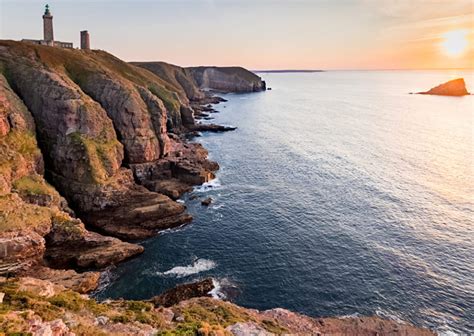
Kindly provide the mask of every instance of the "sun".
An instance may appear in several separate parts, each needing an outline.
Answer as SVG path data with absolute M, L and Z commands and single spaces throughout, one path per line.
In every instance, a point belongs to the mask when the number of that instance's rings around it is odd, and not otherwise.
M 461 55 L 467 50 L 468 44 L 468 38 L 467 40 L 468 30 L 454 30 L 444 33 L 442 36 L 442 40 L 440 45 L 442 50 L 447 56 L 456 57 Z

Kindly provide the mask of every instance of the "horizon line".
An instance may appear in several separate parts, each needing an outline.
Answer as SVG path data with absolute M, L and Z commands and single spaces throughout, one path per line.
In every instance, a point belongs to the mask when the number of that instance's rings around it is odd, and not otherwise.
M 430 70 L 428 71 L 438 70 L 442 71 L 451 70 L 463 70 L 474 71 L 474 67 L 472 68 L 346 68 L 324 69 L 252 69 L 251 72 L 258 72 L 262 73 L 269 72 L 302 72 L 313 73 L 318 72 L 339 71 L 425 71 Z

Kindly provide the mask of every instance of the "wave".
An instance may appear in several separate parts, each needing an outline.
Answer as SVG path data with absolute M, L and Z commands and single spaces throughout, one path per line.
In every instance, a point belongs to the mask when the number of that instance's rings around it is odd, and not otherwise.
M 220 189 L 222 186 L 220 182 L 219 178 L 216 177 L 216 178 L 208 182 L 206 182 L 199 186 L 194 187 L 194 192 L 201 193 L 208 192 L 208 191 Z
M 213 278 L 212 279 L 213 285 L 214 287 L 208 294 L 212 296 L 213 298 L 222 300 L 226 299 L 226 295 L 222 292 L 222 288 L 221 283 L 217 280 Z
M 449 330 L 436 330 L 437 334 L 440 336 L 458 336 L 462 335 L 462 334 L 455 331 Z
M 227 300 L 231 301 L 238 297 L 241 293 L 239 288 L 234 282 L 229 279 L 224 277 L 225 278 L 218 278 L 220 279 L 212 278 L 214 288 L 208 294 L 212 296 L 213 298 L 223 300 Z
M 218 265 L 214 261 L 206 259 L 197 259 L 193 264 L 185 266 L 177 266 L 167 271 L 163 272 L 157 272 L 158 275 L 170 276 L 175 276 L 178 278 L 184 277 L 200 273 L 206 271 L 208 271 L 216 267 Z
M 112 271 L 116 267 L 114 266 L 110 266 L 105 269 L 105 270 L 101 272 L 97 288 L 96 289 L 92 291 L 91 296 L 96 298 L 112 284 L 118 277 L 119 276 Z

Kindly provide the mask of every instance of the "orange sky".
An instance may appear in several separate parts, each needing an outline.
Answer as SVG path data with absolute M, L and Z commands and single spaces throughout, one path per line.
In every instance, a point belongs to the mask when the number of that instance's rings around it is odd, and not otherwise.
M 251 69 L 409 69 L 432 68 L 474 68 L 474 0 L 132 0 L 51 0 L 50 4 L 54 19 L 56 39 L 78 43 L 80 30 L 89 29 L 92 47 L 106 50 L 125 60 L 161 60 L 181 65 L 241 65 Z M 7 39 L 40 38 L 42 34 L 42 24 L 43 0 L 0 0 L 0 37 Z M 465 31 L 463 37 L 467 42 L 461 54 L 448 53 L 441 45 L 446 44 L 444 37 L 449 31 Z

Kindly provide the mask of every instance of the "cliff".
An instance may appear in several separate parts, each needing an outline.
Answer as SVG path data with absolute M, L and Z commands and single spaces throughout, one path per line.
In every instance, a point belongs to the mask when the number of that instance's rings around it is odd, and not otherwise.
M 193 74 L 190 69 L 184 68 L 163 62 L 132 62 L 131 64 L 141 67 L 148 70 L 167 82 L 173 84 L 176 89 L 180 94 L 181 97 L 184 97 L 192 101 L 199 101 L 205 98 L 205 94 L 202 92 L 194 79 Z
M 227 93 L 231 92 L 236 93 L 245 93 L 262 91 L 266 90 L 266 84 L 259 76 L 241 67 L 205 67 L 207 66 L 183 68 L 162 62 L 135 62 L 131 64 L 147 69 L 162 79 L 171 83 L 185 93 L 188 98 L 192 101 L 202 101 L 205 97 L 201 90 L 212 90 Z
M 257 75 L 241 67 L 193 67 L 188 68 L 192 74 L 194 79 L 199 87 L 206 90 L 208 89 L 223 92 L 235 92 L 239 93 L 265 91 L 266 89 L 266 83 Z
M 72 271 L 54 272 L 46 267 L 51 263 L 57 266 L 66 265 L 83 269 L 97 266 L 103 266 L 120 261 L 142 252 L 142 246 L 125 243 L 117 239 L 87 231 L 80 220 L 72 217 L 66 201 L 44 178 L 44 160 L 36 139 L 35 121 L 28 109 L 11 88 L 4 76 L 0 74 L 0 274 L 18 274 L 33 273 L 42 278 L 50 278 L 78 291 L 87 291 L 95 288 L 99 274 L 91 272 L 79 274 Z
M 148 71 L 123 62 L 104 51 L 90 51 L 70 50 L 3 41 L 0 45 L 0 60 L 6 80 L 11 90 L 21 101 L 36 123 L 38 144 L 45 156 L 46 169 L 45 174 L 60 194 L 64 196 L 79 217 L 96 230 L 121 238 L 132 239 L 149 237 L 159 230 L 183 224 L 191 220 L 183 205 L 173 201 L 162 192 L 176 198 L 191 185 L 205 182 L 213 176 L 212 172 L 218 168 L 217 164 L 206 159 L 207 153 L 200 145 L 184 143 L 178 135 L 194 124 L 193 111 L 184 97 L 169 83 Z

